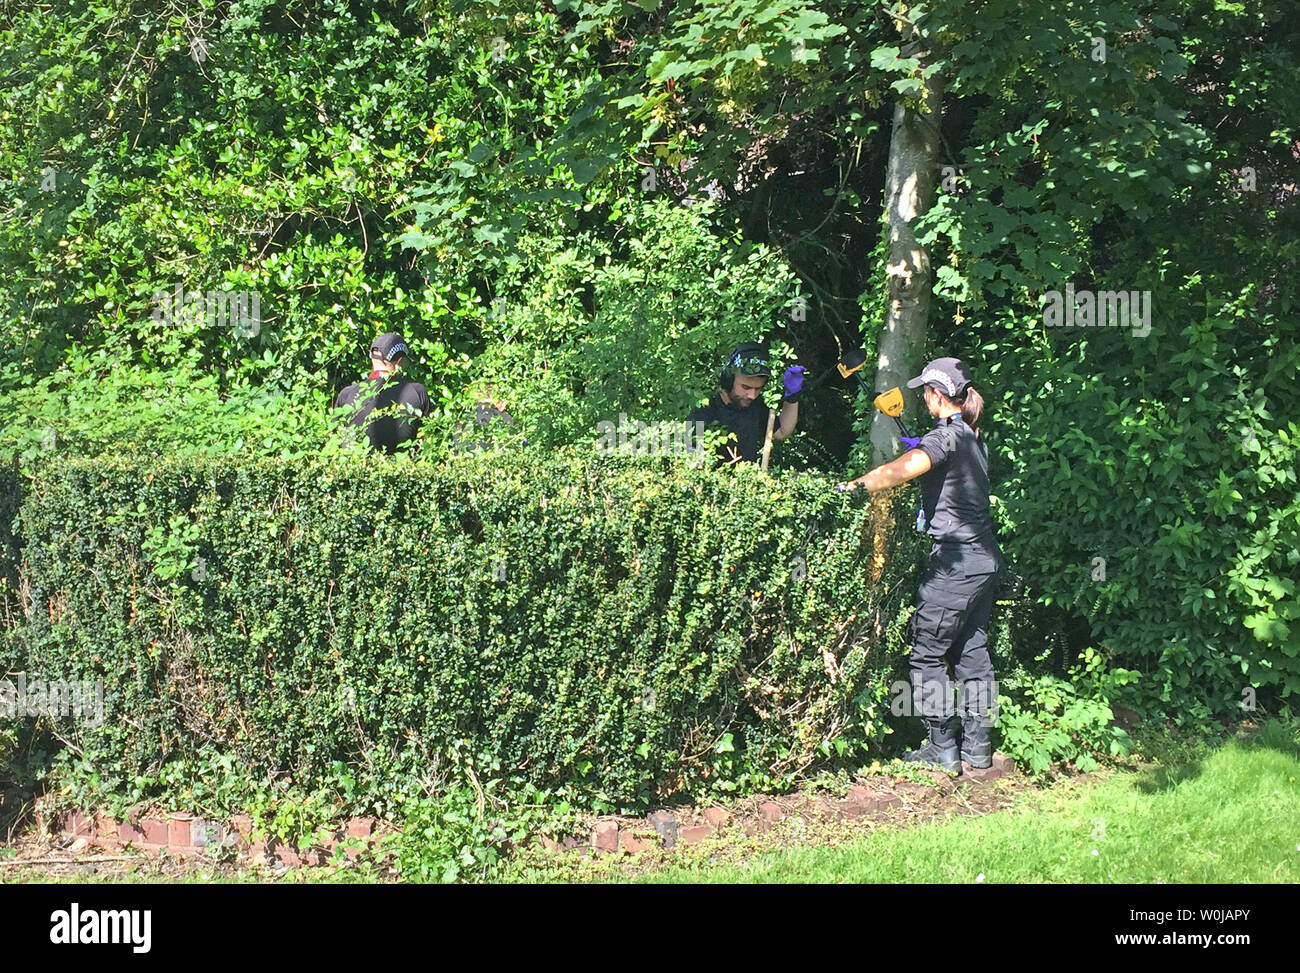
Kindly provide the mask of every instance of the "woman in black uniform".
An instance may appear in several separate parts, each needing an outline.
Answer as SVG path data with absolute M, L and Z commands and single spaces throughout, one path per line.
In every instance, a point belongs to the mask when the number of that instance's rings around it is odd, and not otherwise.
M 987 644 L 987 633 L 1002 559 L 990 516 L 987 450 L 978 428 L 983 402 L 964 363 L 951 357 L 928 362 L 921 375 L 908 382 L 908 388 L 924 387 L 925 404 L 936 422 L 922 438 L 903 440 L 909 451 L 841 487 L 849 490 L 861 485 L 874 492 L 921 476 L 925 529 L 932 539 L 929 568 L 918 589 L 915 612 L 909 625 L 910 667 L 915 712 L 929 725 L 929 740 L 921 749 L 904 754 L 904 761 L 929 762 L 960 773 L 962 760 L 975 769 L 991 766 L 990 728 L 995 720 L 996 684 Z M 945 659 L 951 659 L 960 691 L 962 715 L 959 722 Z

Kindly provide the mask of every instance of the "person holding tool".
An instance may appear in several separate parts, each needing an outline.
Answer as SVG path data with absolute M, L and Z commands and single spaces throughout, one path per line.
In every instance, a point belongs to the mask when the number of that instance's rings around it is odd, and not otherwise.
M 803 366 L 790 366 L 783 374 L 783 396 L 779 426 L 775 426 L 775 416 L 761 398 L 762 391 L 772 375 L 767 347 L 757 342 L 746 342 L 736 346 L 728 356 L 719 375 L 719 393 L 707 405 L 695 407 L 687 417 L 690 422 L 701 420 L 724 427 L 732 433 L 730 439 L 719 447 L 718 457 L 721 464 L 733 466 L 742 461 L 757 461 L 769 436 L 772 442 L 782 441 L 794 433 L 798 416 L 798 400 L 803 388 Z
M 922 387 L 926 406 L 935 421 L 932 429 L 921 438 L 901 437 L 907 451 L 900 457 L 838 487 L 847 491 L 863 485 L 872 493 L 921 477 L 925 529 L 932 539 L 929 568 L 918 589 L 915 610 L 908 628 L 914 709 L 928 723 L 929 741 L 918 750 L 905 752 L 904 761 L 932 763 L 960 774 L 963 760 L 973 768 L 988 768 L 992 761 L 990 733 L 997 688 L 986 638 L 1002 560 L 990 513 L 987 448 L 978 429 L 984 401 L 973 385 L 970 370 L 957 358 L 940 358 L 927 363 L 919 376 L 906 383 L 909 388 Z M 950 658 L 961 692 L 962 715 L 958 720 L 945 660 Z
M 347 419 L 353 426 L 363 426 L 371 446 L 388 454 L 395 453 L 399 444 L 416 439 L 422 418 L 430 414 L 431 406 L 425 386 L 400 377 L 398 373 L 408 349 L 401 335 L 395 332 L 378 335 L 371 343 L 370 352 L 371 369 L 363 396 L 362 383 L 351 384 L 340 392 L 335 402 L 335 410 L 352 406 L 353 412 Z M 375 418 L 370 417 L 375 410 L 380 410 Z

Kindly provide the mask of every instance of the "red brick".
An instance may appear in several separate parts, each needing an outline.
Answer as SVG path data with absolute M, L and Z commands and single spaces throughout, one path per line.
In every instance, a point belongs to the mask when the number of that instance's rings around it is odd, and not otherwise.
M 108 838 L 114 840 L 118 838 L 119 834 L 120 822 L 102 812 L 96 812 L 94 816 L 94 837 L 100 839 Z
M 562 851 L 562 845 L 549 836 L 543 835 L 538 839 L 543 848 L 550 853 L 556 853 Z
M 782 819 L 786 816 L 784 809 L 779 805 L 773 802 L 764 802 L 759 807 L 758 811 L 760 818 L 766 821 L 778 821 Z
M 881 811 L 888 807 L 902 804 L 901 799 L 894 794 L 877 791 L 861 786 L 850 787 L 847 797 L 837 805 L 841 817 L 854 818 Z
M 59 822 L 59 830 L 74 836 L 91 836 L 93 832 L 93 825 L 91 821 L 82 816 L 79 811 L 74 810 L 63 814 Z
M 356 817 L 348 820 L 346 833 L 348 837 L 352 837 L 361 838 L 368 837 L 376 831 L 377 819 L 370 817 Z
M 120 823 L 118 835 L 121 840 L 129 842 L 135 845 L 140 846 L 147 844 L 148 840 L 146 832 L 138 823 L 134 823 L 128 819 Z
M 277 839 L 271 839 L 266 845 L 266 854 L 268 861 L 276 861 L 289 867 L 297 867 L 301 862 L 300 855 L 293 849 L 288 847 Z
M 696 844 L 703 841 L 711 835 L 713 830 L 708 824 L 682 828 L 679 832 L 679 839 L 685 844 Z
M 618 847 L 618 822 L 605 820 L 596 822 L 591 834 L 591 845 L 598 850 L 606 852 L 615 852 Z
M 620 831 L 619 836 L 619 843 L 620 847 L 625 853 L 632 854 L 636 854 L 648 850 L 653 847 L 653 843 L 649 840 L 642 839 L 635 836 L 630 832 L 626 831 Z
M 302 864 L 314 867 L 320 867 L 326 865 L 331 856 L 325 849 L 319 846 L 314 846 L 304 851 L 300 852 L 300 860 Z
M 253 825 L 251 817 L 244 815 L 236 815 L 231 817 L 229 824 L 231 830 L 243 836 L 247 836 L 251 833 Z
M 746 824 L 745 829 L 745 835 L 752 836 L 766 832 L 769 828 L 769 822 L 759 819 Z
M 169 829 L 166 821 L 155 818 L 143 818 L 140 823 L 144 831 L 146 843 L 160 847 L 166 847 Z
M 190 823 L 193 816 L 186 814 L 178 814 L 168 817 L 168 846 L 175 848 L 187 848 L 191 847 Z
M 711 807 L 703 810 L 703 816 L 714 829 L 721 829 L 730 819 L 732 815 L 723 808 L 715 807 Z

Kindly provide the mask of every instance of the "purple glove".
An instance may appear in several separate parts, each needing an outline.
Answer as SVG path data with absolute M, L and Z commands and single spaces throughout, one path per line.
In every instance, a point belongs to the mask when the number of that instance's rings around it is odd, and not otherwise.
M 787 401 L 796 402 L 801 391 L 803 382 L 803 373 L 807 370 L 802 366 L 791 366 L 785 370 L 783 379 L 784 389 L 784 397 Z
M 918 448 L 920 442 L 922 437 L 909 437 L 903 436 L 899 438 L 901 443 L 909 450 Z

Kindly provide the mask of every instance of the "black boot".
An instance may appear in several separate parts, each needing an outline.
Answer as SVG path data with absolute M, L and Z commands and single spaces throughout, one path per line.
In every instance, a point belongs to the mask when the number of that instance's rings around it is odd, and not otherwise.
M 960 774 L 961 768 L 960 749 L 958 739 L 958 721 L 955 716 L 943 721 L 930 723 L 929 741 L 918 750 L 905 752 L 902 758 L 904 762 L 920 762 L 934 764 L 946 770 Z
M 960 759 L 974 768 L 979 769 L 991 767 L 992 761 L 992 747 L 990 738 L 992 718 L 987 714 L 964 713 L 962 721 Z

